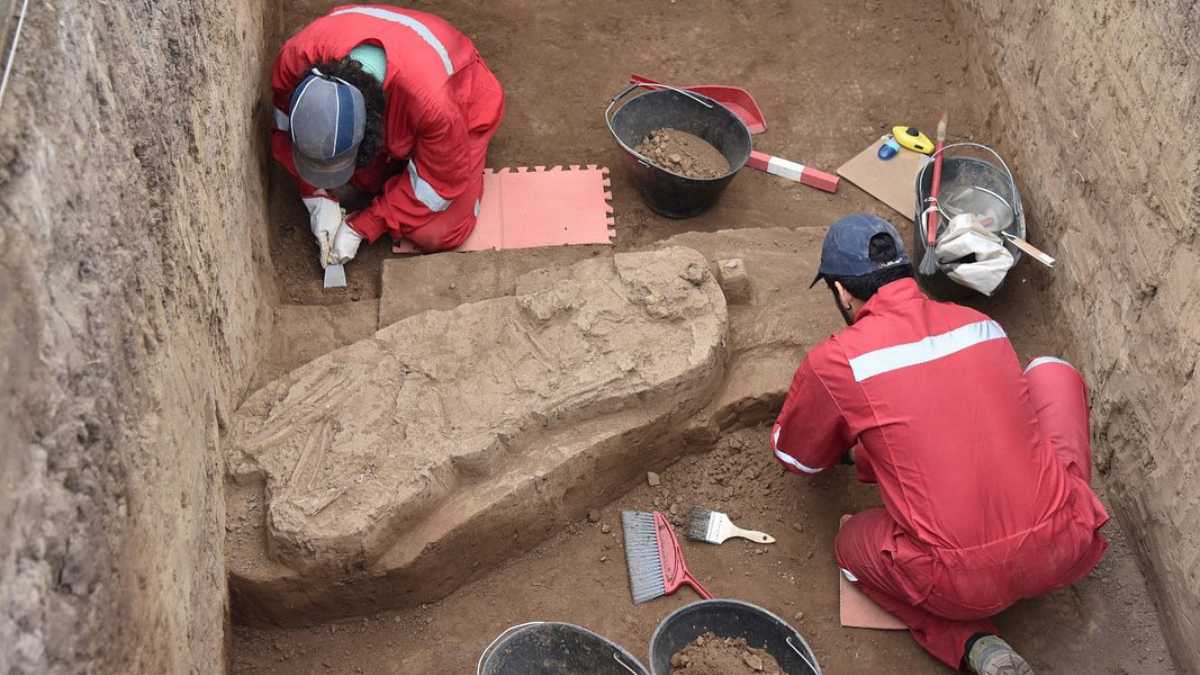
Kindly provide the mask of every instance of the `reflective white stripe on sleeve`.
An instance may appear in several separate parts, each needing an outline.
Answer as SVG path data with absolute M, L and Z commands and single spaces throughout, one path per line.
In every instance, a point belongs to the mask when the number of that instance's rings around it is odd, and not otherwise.
M 430 184 L 420 177 L 415 162 L 410 159 L 408 163 L 408 170 L 412 189 L 417 198 L 432 212 L 444 212 L 450 206 L 452 202 L 440 196 Z
M 337 16 L 345 14 L 358 14 L 401 24 L 416 32 L 438 55 L 448 76 L 454 74 L 453 66 L 449 55 L 445 47 L 432 31 L 417 19 L 395 11 L 373 7 L 350 7 L 332 12 L 330 16 Z
M 773 452 L 777 458 L 786 464 L 808 474 L 815 474 L 820 473 L 824 469 L 808 467 L 794 458 L 777 449 Z
M 897 345 L 866 353 L 848 360 L 856 380 L 860 382 L 881 374 L 933 361 L 953 354 L 984 342 L 1007 337 L 1002 328 L 994 321 L 986 320 L 962 326 L 946 333 L 927 337 L 915 342 Z
M 274 118 L 277 129 L 284 131 L 290 131 L 290 120 L 288 115 L 278 108 L 274 108 Z
M 823 469 L 809 467 L 805 465 L 789 455 L 779 450 L 778 445 L 781 432 L 781 427 L 777 423 L 773 430 L 771 441 L 773 452 L 778 459 L 788 465 L 808 474 L 815 474 L 821 472 Z
M 1064 360 L 1054 357 L 1039 357 L 1032 360 L 1025 369 L 1024 374 L 1039 366 L 1054 363 L 1064 365 L 1074 370 L 1074 367 L 1069 363 Z

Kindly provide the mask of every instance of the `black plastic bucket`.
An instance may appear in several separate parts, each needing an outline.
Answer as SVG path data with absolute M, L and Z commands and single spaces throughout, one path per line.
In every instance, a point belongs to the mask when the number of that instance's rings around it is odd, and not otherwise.
M 645 667 L 622 647 L 582 627 L 571 624 L 554 622 L 534 622 L 510 627 L 483 651 L 477 666 L 477 675 L 576 675 L 580 673 L 599 675 L 650 675 Z
M 1007 202 L 1013 210 L 1013 222 L 1004 230 L 1022 239 L 1029 238 L 1020 195 L 1011 172 L 997 152 L 986 145 L 965 142 L 945 146 L 944 151 L 968 148 L 987 151 L 997 162 L 964 155 L 944 155 L 941 178 L 940 197 L 945 198 L 948 186 L 971 185 L 989 190 Z M 913 230 L 913 248 L 911 258 L 915 266 L 922 259 L 927 247 L 926 217 L 923 215 L 932 186 L 933 164 L 931 160 L 918 173 L 916 179 L 916 205 L 917 221 Z M 919 284 L 934 297 L 945 300 L 964 300 L 979 294 L 975 290 L 956 283 L 940 269 L 934 275 L 915 274 Z M 1007 239 L 1003 244 L 1013 256 L 1013 267 L 1021 260 L 1022 251 Z M 946 225 L 946 219 L 940 216 L 937 220 L 939 235 Z M 1003 287 L 1003 281 L 996 291 Z
M 820 667 L 807 642 L 792 626 L 774 614 L 756 605 L 731 599 L 716 599 L 696 602 L 681 608 L 670 615 L 659 624 L 652 636 L 649 655 L 652 675 L 669 675 L 671 657 L 701 635 L 709 631 L 720 637 L 744 638 L 751 647 L 763 649 L 777 660 L 786 675 L 821 675 Z
M 743 167 L 749 158 L 752 146 L 750 134 L 746 126 L 736 115 L 720 104 L 705 96 L 673 88 L 647 92 L 633 98 L 612 113 L 613 107 L 639 85 L 633 85 L 613 98 L 606 113 L 606 123 L 614 138 L 627 154 L 634 181 L 648 206 L 659 214 L 673 218 L 693 217 L 711 208 L 739 170 Z M 711 179 L 689 178 L 656 165 L 635 149 L 651 132 L 663 128 L 671 128 L 690 133 L 702 138 L 723 154 L 731 169 L 725 175 Z

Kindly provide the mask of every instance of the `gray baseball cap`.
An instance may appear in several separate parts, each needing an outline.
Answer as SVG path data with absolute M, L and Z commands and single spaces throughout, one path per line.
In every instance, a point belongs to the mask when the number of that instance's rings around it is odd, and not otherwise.
M 346 184 L 355 172 L 358 149 L 364 135 L 366 114 L 364 98 L 358 89 L 343 80 L 324 75 L 315 68 L 293 91 L 290 104 L 290 126 L 293 158 L 296 169 L 302 179 L 317 188 L 333 188 Z

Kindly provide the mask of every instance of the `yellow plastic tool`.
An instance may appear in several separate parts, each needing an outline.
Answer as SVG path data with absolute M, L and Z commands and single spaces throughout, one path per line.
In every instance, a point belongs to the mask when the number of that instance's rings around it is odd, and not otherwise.
M 891 134 L 900 145 L 911 150 L 928 155 L 933 153 L 934 149 L 934 144 L 926 135 L 914 127 L 898 126 L 894 126 Z

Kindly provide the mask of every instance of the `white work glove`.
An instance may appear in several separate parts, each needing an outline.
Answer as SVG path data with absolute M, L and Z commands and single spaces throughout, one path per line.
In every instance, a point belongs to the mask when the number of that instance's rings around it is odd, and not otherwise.
M 330 264 L 343 264 L 354 258 L 364 237 L 356 232 L 347 222 L 343 221 L 334 238 L 332 247 L 328 259 Z
M 302 199 L 310 215 L 310 228 L 320 247 L 319 259 L 323 268 L 327 266 L 338 231 L 344 226 L 344 214 L 339 203 L 325 196 L 323 191 L 318 191 L 315 195 Z

